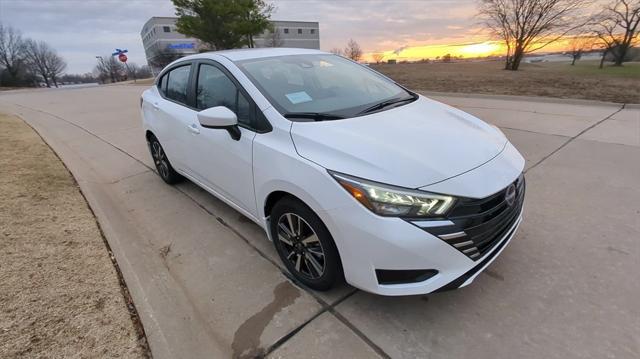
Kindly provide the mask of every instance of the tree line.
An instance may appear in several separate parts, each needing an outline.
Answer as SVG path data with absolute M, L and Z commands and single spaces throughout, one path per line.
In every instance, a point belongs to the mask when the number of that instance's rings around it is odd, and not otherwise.
M 0 86 L 14 87 L 35 86 L 57 87 L 63 83 L 92 83 L 98 81 L 103 83 L 120 81 L 129 78 L 145 78 L 153 76 L 147 66 L 140 67 L 133 63 L 128 64 L 127 69 L 110 54 L 103 57 L 107 61 L 102 61 L 95 67 L 93 72 L 81 75 L 64 73 L 67 65 L 64 59 L 46 42 L 23 37 L 20 31 L 10 26 L 6 26 L 0 23 Z
M 42 82 L 48 87 L 54 86 L 58 87 L 59 82 L 62 75 L 67 66 L 65 61 L 58 55 L 54 49 L 45 42 L 22 37 L 20 31 L 11 27 L 0 24 L 0 86 L 32 86 L 37 85 Z
M 572 66 L 586 51 L 597 50 L 603 52 L 599 67 L 603 68 L 605 60 L 610 59 L 617 67 L 631 59 L 631 48 L 639 43 L 640 29 L 640 0 L 614 0 L 593 12 L 595 3 L 591 0 L 479 0 L 479 17 L 485 26 L 495 38 L 502 41 L 506 48 L 505 69 L 516 71 L 525 55 L 537 51 L 563 38 L 569 38 L 567 52 L 572 58 Z M 330 52 L 359 61 L 362 56 L 362 50 L 355 40 L 350 40 L 344 49 L 333 48 Z M 383 61 L 385 55 L 379 52 L 371 54 L 371 58 L 377 65 Z M 442 62 L 451 62 L 452 56 L 448 54 L 442 57 Z
M 485 25 L 493 35 L 504 43 L 506 48 L 505 69 L 517 71 L 525 54 L 539 50 L 567 36 L 572 36 L 571 53 L 575 61 L 584 51 L 594 47 L 602 50 L 601 69 L 607 56 L 611 57 L 615 65 L 620 66 L 628 59 L 629 51 L 638 39 L 640 19 L 640 0 L 613 0 L 594 13 L 590 13 L 594 5 L 594 1 L 584 0 L 479 0 L 479 15 Z M 595 41 L 585 41 L 591 38 Z
M 108 54 L 103 56 L 96 56 L 97 60 L 97 64 L 94 68 L 93 72 L 94 76 L 94 81 L 96 80 L 102 83 L 113 83 L 133 79 L 139 79 L 148 78 L 153 76 L 148 66 L 139 66 L 134 63 L 128 63 L 125 65 L 114 56 Z

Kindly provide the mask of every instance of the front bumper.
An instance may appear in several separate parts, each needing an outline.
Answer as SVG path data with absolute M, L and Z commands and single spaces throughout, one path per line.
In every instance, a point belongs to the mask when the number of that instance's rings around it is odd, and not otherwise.
M 444 240 L 444 236 L 431 228 L 424 228 L 402 219 L 381 217 L 374 214 L 359 204 L 325 212 L 320 215 L 333 235 L 340 252 L 345 276 L 348 283 L 363 290 L 377 294 L 394 296 L 424 294 L 458 288 L 467 285 L 500 254 L 515 235 L 522 220 L 524 193 L 523 186 L 517 205 L 509 216 L 508 223 L 499 222 L 500 228 L 496 227 L 496 237 L 492 239 L 492 245 L 479 252 L 470 252 L 463 247 L 457 246 L 456 241 L 467 241 L 472 238 Z M 424 280 L 397 284 L 382 284 L 375 270 L 402 271 L 429 270 L 438 272 Z M 465 222 L 456 221 L 456 223 L 474 223 L 473 221 Z M 498 227 L 499 217 L 494 217 Z

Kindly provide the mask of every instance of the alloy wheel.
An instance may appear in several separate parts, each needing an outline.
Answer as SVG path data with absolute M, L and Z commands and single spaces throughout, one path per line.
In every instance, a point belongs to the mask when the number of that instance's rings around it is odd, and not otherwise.
M 169 174 L 169 165 L 162 147 L 158 141 L 154 141 L 151 146 L 151 150 L 155 165 L 160 174 L 164 178 L 168 178 Z
M 296 214 L 292 213 L 285 213 L 278 219 L 277 226 L 278 239 L 281 243 L 286 255 L 286 259 L 290 262 L 295 270 L 302 275 L 311 279 L 316 279 L 322 276 L 325 270 L 325 254 L 321 243 L 316 233 L 304 219 Z

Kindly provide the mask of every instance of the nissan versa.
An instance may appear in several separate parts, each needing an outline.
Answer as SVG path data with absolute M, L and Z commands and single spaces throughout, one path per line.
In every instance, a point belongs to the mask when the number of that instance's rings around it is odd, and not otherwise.
M 505 247 L 521 224 L 525 187 L 523 158 L 500 130 L 464 112 L 413 93 L 383 75 L 340 56 L 312 50 L 278 48 L 222 51 L 187 56 L 170 64 L 158 75 L 155 85 L 143 93 L 141 101 L 144 131 L 159 176 L 170 185 L 184 178 L 191 180 L 264 228 L 289 272 L 300 282 L 313 289 L 327 290 L 343 278 L 354 287 L 384 295 L 421 294 L 467 286 Z

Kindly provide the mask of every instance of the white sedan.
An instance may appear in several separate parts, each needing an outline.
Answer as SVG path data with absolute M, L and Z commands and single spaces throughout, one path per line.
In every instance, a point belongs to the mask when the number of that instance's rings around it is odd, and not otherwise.
M 524 160 L 500 130 L 464 112 L 413 93 L 383 75 L 340 56 L 314 50 L 280 48 L 221 51 L 188 56 L 171 63 L 159 75 L 154 86 L 143 93 L 141 102 L 144 131 L 159 176 L 170 185 L 186 177 L 264 228 L 284 264 L 297 281 L 315 290 L 327 290 L 343 278 L 351 285 L 370 292 L 386 295 L 422 294 L 461 287 L 471 282 L 505 247 L 521 224 L 525 187 L 523 172 Z

